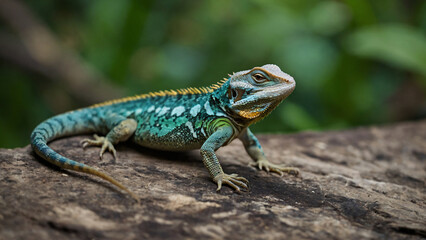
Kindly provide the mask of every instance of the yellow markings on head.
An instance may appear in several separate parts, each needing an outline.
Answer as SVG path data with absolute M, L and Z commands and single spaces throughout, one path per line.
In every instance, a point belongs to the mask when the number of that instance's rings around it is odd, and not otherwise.
M 94 108 L 113 104 L 142 99 L 149 98 L 157 97 L 170 96 L 174 96 L 180 94 L 180 95 L 197 94 L 204 94 L 211 93 L 217 89 L 219 89 L 228 79 L 224 78 L 224 79 L 213 85 L 209 87 L 192 88 L 192 87 L 188 88 L 173 90 L 167 90 L 155 92 L 150 92 L 146 94 L 142 94 L 134 96 L 117 99 L 112 100 L 97 104 L 90 106 L 90 108 Z
M 248 111 L 243 110 L 237 113 L 242 117 L 246 118 L 247 119 L 253 119 L 258 117 L 264 112 L 260 111 L 252 111 L 254 112 Z

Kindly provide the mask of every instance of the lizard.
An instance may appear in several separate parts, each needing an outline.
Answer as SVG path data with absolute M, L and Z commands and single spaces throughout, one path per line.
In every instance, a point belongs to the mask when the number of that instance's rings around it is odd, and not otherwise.
M 241 71 L 229 75 L 221 81 L 208 87 L 161 91 L 113 100 L 57 115 L 50 118 L 36 126 L 31 135 L 31 145 L 36 154 L 45 160 L 61 168 L 94 175 L 108 181 L 137 199 L 136 195 L 121 183 L 106 173 L 88 165 L 72 160 L 59 154 L 49 147 L 47 143 L 58 138 L 73 135 L 95 133 L 93 139 L 85 139 L 81 141 L 83 148 L 90 146 L 100 146 L 99 156 L 102 160 L 103 155 L 107 150 L 117 157 L 114 145 L 129 140 L 145 147 L 160 150 L 182 151 L 196 149 L 200 149 L 203 162 L 213 180 L 217 185 L 217 192 L 221 189 L 223 184 L 227 184 L 238 192 L 248 189 L 248 180 L 236 174 L 226 174 L 223 170 L 215 153 L 217 149 L 228 144 L 236 138 L 241 140 L 249 156 L 254 160 L 250 165 L 270 172 L 275 172 L 282 176 L 284 172 L 295 175 L 299 173 L 298 169 L 274 164 L 268 161 L 258 140 L 248 127 L 265 117 L 293 92 L 296 84 L 294 79 L 275 65 L 269 64 L 260 67 L 255 67 L 249 70 Z

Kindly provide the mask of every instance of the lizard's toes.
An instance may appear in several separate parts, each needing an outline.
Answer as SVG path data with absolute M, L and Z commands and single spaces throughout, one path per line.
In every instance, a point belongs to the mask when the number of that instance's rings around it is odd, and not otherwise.
M 284 176 L 283 175 L 284 172 L 292 175 L 297 176 L 299 175 L 299 170 L 296 168 L 290 167 L 279 166 L 272 168 L 272 171 L 279 174 L 280 176 Z
M 222 180 L 221 179 L 217 181 L 217 183 L 218 187 L 217 187 L 216 191 L 220 191 L 220 190 L 222 186 Z
M 82 144 L 82 147 L 85 148 L 88 146 L 99 146 L 103 143 L 101 143 L 95 140 L 87 139 L 85 139 L 81 141 L 80 144 Z
M 100 155 L 99 155 L 102 160 L 103 155 L 105 152 L 107 150 L 113 154 L 114 158 L 116 158 L 116 151 L 113 145 L 108 139 L 104 138 L 102 146 L 100 153 Z
M 248 164 L 250 165 L 249 166 L 260 169 L 261 171 L 263 166 L 261 162 L 252 162 Z
M 280 169 L 274 168 L 273 167 L 271 171 L 277 173 L 281 176 L 283 176 L 283 173 Z
M 297 176 L 299 175 L 299 170 L 296 168 L 290 167 L 286 167 L 282 165 L 278 165 L 271 163 L 268 161 L 264 159 L 260 159 L 262 160 L 259 160 L 254 163 L 250 164 L 252 166 L 257 166 L 258 168 L 262 170 L 263 169 L 268 172 L 274 172 L 280 175 L 281 176 L 283 176 L 283 173 L 287 173 L 292 175 Z
M 297 176 L 298 176 L 300 172 L 298 168 L 287 167 L 286 169 L 285 167 L 285 172 L 286 172 L 292 175 Z
M 100 137 L 96 134 L 93 135 L 94 139 L 89 139 L 87 138 L 80 141 L 80 145 L 81 143 L 83 147 L 84 148 L 88 146 L 102 146 L 104 143 L 105 139 L 104 137 Z
M 246 178 L 242 177 L 240 177 L 236 174 L 229 174 L 222 173 L 214 178 L 214 181 L 218 184 L 218 188 L 217 191 L 221 189 L 222 184 L 226 184 L 230 186 L 236 190 L 238 192 L 242 191 L 241 190 L 241 188 L 248 189 L 247 183 L 248 185 L 248 181 Z
M 96 134 L 93 135 L 93 136 L 96 141 L 102 142 L 104 139 L 104 137 L 101 137 Z
M 224 183 L 228 184 L 230 186 L 236 190 L 238 192 L 240 192 L 240 188 L 235 184 L 234 185 L 233 181 L 228 180 L 224 180 Z

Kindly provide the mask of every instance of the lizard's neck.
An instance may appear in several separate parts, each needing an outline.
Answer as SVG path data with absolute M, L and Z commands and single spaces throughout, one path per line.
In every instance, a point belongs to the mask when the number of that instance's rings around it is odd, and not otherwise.
M 210 93 L 211 97 L 211 99 L 214 103 L 214 104 L 220 108 L 225 112 L 227 116 L 231 118 L 233 122 L 234 122 L 240 127 L 244 128 L 249 126 L 253 121 L 252 119 L 248 119 L 244 118 L 239 115 L 232 109 L 232 105 L 230 101 L 228 91 L 230 83 L 229 80 L 228 81 L 224 83 L 221 87 L 215 90 L 214 92 Z

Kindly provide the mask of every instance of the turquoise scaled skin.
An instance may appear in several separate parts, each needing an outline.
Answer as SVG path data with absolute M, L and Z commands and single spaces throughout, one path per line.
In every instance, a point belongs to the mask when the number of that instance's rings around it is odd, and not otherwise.
M 156 92 L 107 102 L 55 116 L 39 124 L 34 130 L 31 136 L 31 144 L 36 153 L 44 159 L 59 167 L 87 173 L 101 177 L 127 192 L 136 199 L 139 197 L 113 178 L 102 172 L 91 167 L 64 157 L 52 150 L 47 144 L 51 140 L 65 136 L 92 133 L 98 133 L 106 136 L 104 138 L 94 134 L 94 139 L 86 139 L 82 141 L 83 147 L 90 146 L 101 146 L 100 158 L 107 149 L 116 157 L 114 145 L 120 142 L 131 140 L 140 145 L 154 149 L 179 151 L 195 149 L 200 149 L 204 164 L 208 170 L 213 180 L 218 185 L 217 190 L 221 189 L 222 184 L 227 184 L 239 192 L 242 188 L 247 189 L 248 180 L 235 174 L 226 174 L 222 169 L 215 152 L 219 148 L 226 145 L 237 137 L 242 141 L 248 154 L 254 161 L 252 165 L 281 175 L 285 172 L 297 175 L 299 170 L 269 163 L 259 142 L 248 127 L 266 116 L 295 89 L 295 81 L 291 76 L 281 71 L 276 65 L 269 64 L 263 66 L 235 73 L 228 78 L 207 88 L 191 88 Z

